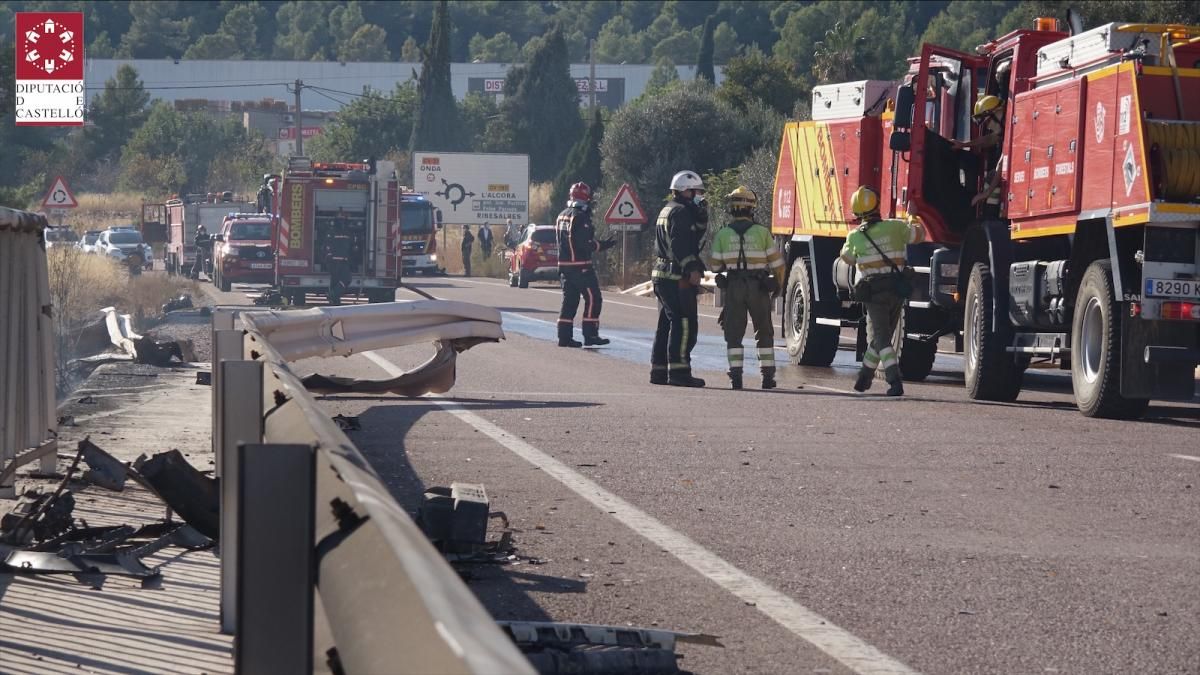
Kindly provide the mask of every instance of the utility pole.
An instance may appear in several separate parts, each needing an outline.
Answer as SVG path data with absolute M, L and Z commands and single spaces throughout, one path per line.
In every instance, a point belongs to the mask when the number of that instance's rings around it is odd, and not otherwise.
M 302 116 L 301 92 L 304 85 L 301 79 L 297 79 L 294 86 L 295 102 L 295 111 L 294 120 L 296 156 L 303 156 Z
M 589 40 L 589 50 L 590 72 L 589 83 L 590 105 L 590 111 L 594 111 L 596 106 L 596 98 L 595 55 L 594 51 L 595 43 L 595 39 Z

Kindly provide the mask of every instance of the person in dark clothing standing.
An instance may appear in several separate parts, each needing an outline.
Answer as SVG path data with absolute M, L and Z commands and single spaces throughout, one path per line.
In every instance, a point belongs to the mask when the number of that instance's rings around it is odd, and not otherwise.
M 475 238 L 471 233 L 469 225 L 463 225 L 463 232 L 461 244 L 461 251 L 464 270 L 464 276 L 471 276 L 471 256 L 472 248 Z
M 211 257 L 212 245 L 212 240 L 204 225 L 200 224 L 197 228 L 194 236 L 195 256 L 194 263 L 190 275 L 192 279 L 199 279 L 201 271 L 205 269 L 205 263 Z
M 562 281 L 563 296 L 558 326 L 558 346 L 563 347 L 600 346 L 609 344 L 609 340 L 599 336 L 599 317 L 602 305 L 602 297 L 592 259 L 593 253 L 611 248 L 616 243 L 615 239 L 596 241 L 592 218 L 593 209 L 591 187 L 580 181 L 571 186 L 567 208 L 560 213 L 556 222 L 559 273 Z M 573 339 L 574 320 L 581 296 L 584 301 L 584 315 L 582 321 L 583 344 Z
M 482 258 L 486 261 L 491 255 L 493 250 L 494 238 L 489 224 L 487 223 L 480 226 L 478 233 L 478 240 L 480 244 Z
M 333 229 L 325 238 L 325 246 L 324 263 L 330 275 L 330 284 L 328 292 L 328 304 L 335 306 L 341 304 L 341 297 L 347 291 L 352 279 L 351 262 L 354 246 L 354 240 L 349 230 L 347 222 L 343 217 L 335 218 Z
M 703 388 L 705 381 L 692 375 L 689 356 L 696 343 L 698 331 L 698 314 L 697 299 L 699 286 L 705 267 L 699 255 L 708 220 L 704 185 L 698 174 L 692 171 L 680 171 L 671 181 L 672 198 L 659 213 L 656 224 L 655 261 L 652 273 L 654 293 L 658 301 L 659 315 L 652 354 L 651 383 Z

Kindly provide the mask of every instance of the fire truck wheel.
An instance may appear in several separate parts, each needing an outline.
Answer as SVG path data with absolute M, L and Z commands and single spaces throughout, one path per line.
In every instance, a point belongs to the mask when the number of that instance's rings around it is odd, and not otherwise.
M 231 292 L 231 282 L 229 282 L 219 270 L 216 273 L 217 284 L 219 288 L 223 292 Z
M 523 289 L 528 288 L 529 282 L 529 275 L 527 271 L 522 268 L 518 267 L 518 287 Z
M 1006 352 L 1005 347 L 1008 342 L 1005 338 L 1010 332 L 1007 326 L 1001 326 L 999 331 L 993 325 L 993 284 L 989 266 L 984 263 L 975 263 L 969 278 L 964 306 L 965 378 L 969 398 L 977 400 L 1012 401 L 1017 398 L 1021 387 L 1022 371 L 1017 365 L 1012 355 Z
M 1110 261 L 1103 260 L 1092 263 L 1085 272 L 1077 295 L 1072 325 L 1071 347 L 1072 381 L 1078 408 L 1085 416 L 1124 419 L 1139 419 L 1148 408 L 1149 399 L 1129 399 L 1120 395 L 1120 376 L 1121 342 L 1120 307 L 1116 300 Z
M 819 303 L 813 300 L 813 291 L 808 258 L 798 258 L 792 266 L 788 281 L 782 331 L 785 337 L 789 356 L 796 365 L 829 367 L 834 360 L 838 346 L 840 331 L 838 327 L 818 324 L 817 319 L 822 309 L 829 309 L 827 316 L 836 316 L 836 309 L 825 306 L 837 303 Z

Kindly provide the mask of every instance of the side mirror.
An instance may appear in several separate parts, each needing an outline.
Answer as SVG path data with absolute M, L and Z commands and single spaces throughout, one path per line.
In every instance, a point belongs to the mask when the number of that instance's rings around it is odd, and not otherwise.
M 911 128 L 913 116 L 914 92 L 913 85 L 908 84 L 898 88 L 895 110 L 894 123 L 894 127 L 906 129 Z
M 889 145 L 890 150 L 900 152 L 908 152 L 911 148 L 911 140 L 910 133 L 906 131 L 893 131 L 890 138 Z
M 216 234 L 212 235 L 211 239 L 216 242 L 223 242 L 224 240 L 224 235 L 222 234 Z
M 443 214 L 441 208 L 435 208 L 435 222 L 439 228 L 443 226 Z

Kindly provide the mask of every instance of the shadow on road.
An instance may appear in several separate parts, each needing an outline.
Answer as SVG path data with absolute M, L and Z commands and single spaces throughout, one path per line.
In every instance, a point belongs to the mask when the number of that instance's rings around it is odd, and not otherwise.
M 409 460 L 409 436 L 414 426 L 430 413 L 445 412 L 445 407 L 419 399 L 399 400 L 386 397 L 352 396 L 328 396 L 323 398 L 333 400 L 379 400 L 380 404 L 367 409 L 358 416 L 361 429 L 347 433 L 388 487 L 392 495 L 415 520 L 427 485 Z M 526 572 L 523 567 L 488 564 L 456 565 L 457 570 L 488 611 L 496 618 L 541 621 L 551 620 L 530 593 L 584 593 L 588 586 L 579 580 Z M 470 410 L 577 408 L 598 405 L 590 402 L 566 401 L 542 402 L 509 399 L 454 398 L 455 405 Z M 531 532 L 518 532 L 513 536 L 519 553 L 523 538 L 537 536 Z M 494 509 L 503 510 L 504 504 L 492 504 Z M 497 533 L 490 533 L 489 539 L 499 538 Z

